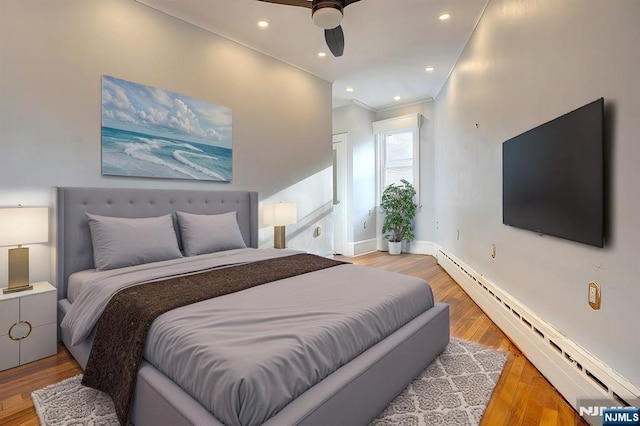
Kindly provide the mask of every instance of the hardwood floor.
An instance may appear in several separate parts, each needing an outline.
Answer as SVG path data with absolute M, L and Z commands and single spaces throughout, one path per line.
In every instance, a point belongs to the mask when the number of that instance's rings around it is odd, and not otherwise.
M 0 425 L 23 426 L 21 425 L 37 426 L 39 423 L 30 395 L 33 391 L 81 373 L 81 369 L 63 345 L 59 342 L 57 355 L 4 371 L 0 373 Z
M 483 418 L 481 426 L 503 425 L 507 426 L 528 425 L 587 425 L 551 385 L 437 263 L 435 257 L 405 254 L 392 257 L 385 253 L 374 253 L 357 258 L 345 258 L 353 263 L 375 267 L 421 277 L 430 282 L 437 300 L 450 304 L 452 336 L 480 343 L 486 346 L 502 350 L 508 353 L 508 360 Z M 38 420 L 30 396 L 32 391 L 80 373 L 80 368 L 60 343 L 57 355 L 0 373 L 0 425 L 38 425 Z

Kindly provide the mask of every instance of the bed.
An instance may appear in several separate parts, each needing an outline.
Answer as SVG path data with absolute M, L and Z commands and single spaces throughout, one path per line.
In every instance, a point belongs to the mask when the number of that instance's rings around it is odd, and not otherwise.
M 429 307 L 411 318 L 387 333 L 381 340 L 375 342 L 298 393 L 276 410 L 268 413 L 264 421 L 248 416 L 247 424 L 284 425 L 363 425 L 369 423 L 423 369 L 442 351 L 449 341 L 449 310 L 446 304 L 433 302 Z M 244 256 L 292 256 L 298 253 L 275 250 L 255 250 L 258 246 L 258 193 L 249 191 L 172 190 L 109 188 L 62 188 L 56 188 L 56 275 L 58 291 L 58 320 L 61 324 L 66 316 L 80 307 L 71 303 L 70 296 L 76 304 L 85 290 L 72 289 L 75 295 L 69 294 L 69 282 L 95 267 L 91 234 L 86 213 L 109 217 L 148 218 L 171 214 L 175 221 L 175 211 L 201 215 L 217 215 L 235 211 L 240 234 L 247 248 L 198 256 L 193 259 Z M 244 424 L 242 418 L 222 423 L 218 418 L 226 418 L 216 413 L 192 391 L 184 391 L 185 384 L 171 372 L 161 371 L 164 361 L 153 359 L 158 350 L 152 329 L 138 373 L 130 414 L 131 421 L 136 425 L 203 425 Z M 405 286 L 400 275 L 352 265 L 339 265 L 330 269 L 281 280 L 213 299 L 223 311 L 229 305 L 240 306 L 250 292 L 257 292 L 265 301 L 276 287 L 307 282 L 316 275 L 327 283 L 344 286 L 351 282 L 400 280 L 399 289 Z M 84 370 L 87 364 L 93 340 L 93 333 L 76 334 L 67 327 L 60 327 L 60 338 Z M 180 311 L 176 310 L 160 316 L 156 322 L 170 326 L 181 322 Z M 207 365 L 204 358 L 193 362 L 189 369 L 196 376 L 206 376 L 205 371 L 198 371 L 198 365 Z M 406 288 L 416 287 L 415 278 L 407 277 Z M 261 341 L 266 353 L 270 343 L 265 336 Z M 291 340 L 306 340 L 305 336 L 293 336 Z M 279 290 L 291 294 L 293 286 Z M 304 364 L 310 353 L 298 359 Z M 273 298 L 284 304 L 284 297 Z M 247 260 L 242 258 L 237 263 L 246 264 Z M 286 372 L 287 361 L 282 361 Z M 389 327 L 386 322 L 379 327 Z

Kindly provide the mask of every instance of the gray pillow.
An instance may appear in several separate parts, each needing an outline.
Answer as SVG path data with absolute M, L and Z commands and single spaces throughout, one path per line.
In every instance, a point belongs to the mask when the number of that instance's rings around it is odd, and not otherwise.
M 178 244 L 171 215 L 146 218 L 124 218 L 100 216 L 86 213 L 91 231 L 94 257 L 94 264 L 97 270 L 107 270 L 182 257 Z
M 242 248 L 246 248 L 246 246 L 238 224 L 236 211 L 226 213 L 217 215 L 200 215 L 181 212 L 176 212 L 185 256 L 192 256 L 226 250 Z

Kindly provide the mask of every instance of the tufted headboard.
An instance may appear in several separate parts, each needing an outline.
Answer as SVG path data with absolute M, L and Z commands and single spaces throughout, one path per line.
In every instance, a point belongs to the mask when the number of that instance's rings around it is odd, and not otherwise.
M 247 246 L 257 248 L 258 244 L 258 193 L 251 191 L 221 191 L 114 188 L 58 187 L 56 191 L 56 278 L 58 290 L 58 299 L 66 298 L 67 279 L 73 272 L 94 268 L 92 241 L 85 212 L 106 216 L 123 217 L 150 217 L 164 215 L 179 211 L 200 214 L 218 214 L 236 210 L 241 232 Z M 177 231 L 176 219 L 174 214 L 174 225 Z

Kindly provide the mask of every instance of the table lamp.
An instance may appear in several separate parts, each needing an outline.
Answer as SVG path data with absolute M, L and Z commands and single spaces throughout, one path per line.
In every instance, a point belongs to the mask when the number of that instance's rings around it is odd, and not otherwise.
M 286 247 L 285 228 L 286 225 L 296 223 L 297 221 L 297 204 L 293 202 L 284 202 L 280 203 L 265 203 L 263 207 L 263 223 L 266 225 L 274 225 L 274 248 L 282 249 Z
M 19 207 L 15 208 L 0 208 L 0 246 L 18 246 L 8 250 L 8 288 L 3 289 L 3 294 L 33 289 L 29 279 L 29 247 L 22 247 L 23 244 L 43 243 L 48 241 L 48 225 L 49 221 L 48 214 L 50 210 L 46 207 Z

